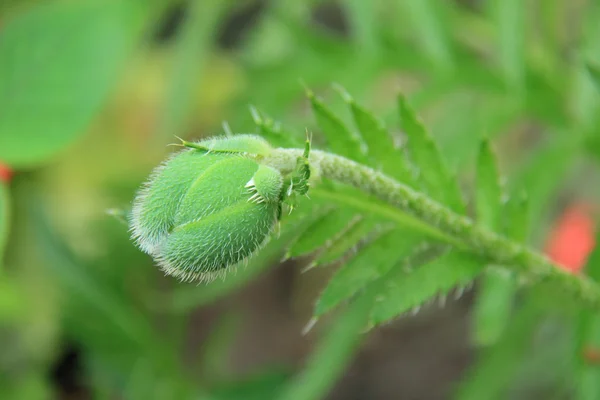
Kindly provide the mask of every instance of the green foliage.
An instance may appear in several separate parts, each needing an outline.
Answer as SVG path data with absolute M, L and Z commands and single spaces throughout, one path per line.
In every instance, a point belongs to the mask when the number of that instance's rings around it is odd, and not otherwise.
M 369 235 L 381 221 L 374 219 L 362 217 L 358 217 L 352 220 L 350 225 L 341 236 L 331 241 L 329 245 L 322 249 L 322 252 L 315 257 L 314 264 L 317 265 L 326 265 L 334 262 L 340 259 L 358 247 L 361 241 Z
M 492 20 L 494 21 L 495 35 L 499 65 L 507 85 L 518 90 L 523 88 L 526 73 L 524 44 L 525 24 L 524 8 L 521 2 L 517 0 L 504 1 L 500 0 L 492 0 L 487 2 L 488 12 Z
M 390 133 L 385 127 L 382 122 L 356 102 L 349 94 L 344 93 L 344 97 L 350 108 L 354 121 L 362 136 L 367 146 L 371 161 L 376 167 L 380 168 L 387 174 L 411 186 L 416 186 L 414 178 L 408 162 L 403 154 L 396 150 L 396 145 L 394 139 Z
M 334 323 L 318 345 L 312 356 L 308 361 L 304 371 L 291 382 L 288 386 L 284 388 L 279 398 L 287 400 L 306 400 L 322 398 L 332 387 L 336 378 L 340 375 L 344 367 L 350 360 L 362 337 L 361 333 L 363 329 L 374 300 L 375 293 L 370 293 L 353 302 Z
M 0 398 L 58 398 L 51 371 L 67 340 L 80 349 L 83 366 L 78 370 L 85 397 L 147 399 L 324 399 L 342 375 L 369 331 L 432 303 L 450 302 L 478 279 L 470 340 L 479 346 L 453 397 L 460 399 L 537 398 L 552 394 L 579 399 L 597 399 L 600 379 L 592 357 L 598 345 L 598 314 L 562 292 L 583 282 L 591 294 L 596 293 L 598 250 L 584 271 L 549 283 L 535 275 L 519 275 L 475 252 L 475 246 L 420 215 L 314 173 L 298 188 L 309 191 L 284 204 L 270 241 L 235 273 L 206 285 L 185 285 L 165 277 L 132 245 L 124 227 L 100 216 L 105 208 L 127 207 L 139 183 L 165 156 L 164 143 L 174 137 L 218 137 L 222 120 L 228 120 L 233 132 L 255 132 L 274 147 L 302 148 L 308 125 L 315 149 L 337 153 L 378 170 L 441 205 L 518 245 L 540 247 L 564 203 L 583 198 L 597 204 L 597 163 L 600 146 L 598 4 L 590 0 L 574 6 L 567 0 L 458 2 L 410 1 L 268 1 L 249 17 L 250 2 L 97 1 L 8 1 L 0 5 L 0 162 L 23 171 L 8 185 L 0 185 L 0 323 L 4 337 L 0 349 Z M 292 328 L 306 322 L 310 306 L 319 322 L 308 337 L 318 342 L 299 371 L 273 366 L 274 357 L 254 341 L 258 324 L 278 336 L 276 347 L 296 348 Z M 269 204 L 278 198 L 269 166 L 256 166 L 255 192 Z M 266 301 L 279 303 L 292 323 L 274 326 Z M 263 276 L 281 260 L 292 256 L 287 268 L 304 273 Z M 215 141 L 211 149 L 218 159 L 247 148 L 248 142 L 224 149 Z M 196 172 L 188 163 L 168 179 L 175 185 Z M 155 206 L 173 205 L 181 192 L 172 186 Z M 198 197 L 222 196 L 232 172 L 215 191 L 202 191 Z M 331 81 L 342 95 L 343 103 L 329 97 Z M 258 311 L 252 307 L 256 286 L 262 297 Z M 192 210 L 203 203 L 191 197 L 187 202 Z M 300 81 L 311 88 L 303 99 Z M 258 284 L 235 296 L 256 279 Z M 441 331 L 442 342 L 454 339 Z M 193 236 L 189 251 L 198 250 Z
M 176 53 L 173 60 L 170 83 L 164 106 L 161 122 L 157 129 L 160 137 L 170 138 L 174 135 L 179 135 L 186 123 L 193 105 L 193 94 L 198 85 L 204 69 L 209 60 L 214 37 L 219 23 L 230 5 L 228 1 L 213 0 L 204 2 L 188 1 L 189 12 L 180 28 L 181 32 L 177 37 Z
M 351 297 L 372 282 L 385 275 L 404 258 L 411 254 L 421 241 L 419 237 L 411 237 L 411 233 L 401 230 L 390 230 L 379 233 L 359 251 L 357 255 L 340 268 L 330 281 L 316 304 L 315 315 L 319 316 L 330 310 L 342 301 Z M 393 256 L 387 252 L 393 245 L 395 249 Z
M 527 356 L 526 352 L 533 332 L 540 321 L 542 310 L 533 300 L 521 305 L 511 324 L 495 347 L 482 353 L 471 369 L 470 374 L 462 383 L 455 398 L 460 400 L 493 399 L 502 399 L 506 394 L 507 386 L 516 375 L 515 366 L 522 362 Z
M 307 96 L 311 104 L 317 122 L 324 136 L 327 140 L 328 146 L 334 153 L 343 154 L 349 158 L 356 161 L 363 161 L 365 158 L 362 146 L 362 139 L 353 131 L 349 130 L 345 124 L 317 97 L 314 94 L 311 90 L 307 90 Z
M 0 37 L 0 130 L 0 159 L 14 167 L 35 165 L 43 162 L 70 144 L 83 133 L 99 110 L 116 81 L 133 46 L 140 35 L 145 10 L 135 3 L 116 1 L 103 2 L 86 0 L 75 5 L 65 2 L 56 2 L 37 5 L 5 21 Z
M 443 299 L 454 289 L 460 290 L 471 282 L 483 269 L 482 260 L 470 254 L 455 251 L 451 251 L 433 260 L 422 264 L 411 265 L 410 260 L 407 265 L 399 265 L 383 278 L 383 290 L 379 293 L 377 301 L 371 313 L 371 324 L 380 324 L 388 321 L 400 315 L 418 307 L 437 296 Z
M 482 278 L 475 309 L 475 326 L 474 331 L 476 343 L 480 345 L 488 345 L 497 341 L 509 320 L 512 309 L 515 286 L 514 275 L 505 271 L 488 271 Z M 500 183 L 500 176 L 495 155 L 488 141 L 483 141 L 481 145 L 477 163 L 476 200 L 477 223 L 493 231 L 500 231 L 502 226 L 501 219 L 506 210 L 502 197 L 502 189 Z M 520 218 L 516 224 L 520 226 L 527 225 Z
M 210 280 L 244 261 L 259 249 L 268 238 L 280 216 L 283 193 L 283 177 L 279 171 L 239 155 L 248 153 L 263 154 L 270 151 L 268 144 L 250 134 L 223 139 L 209 139 L 196 143 L 183 143 L 191 149 L 179 153 L 157 168 L 143 189 L 138 193 L 134 202 L 130 224 L 134 239 L 140 249 L 152 256 L 166 273 L 185 280 L 191 279 Z
M 0 266 L 2 266 L 4 251 L 8 237 L 9 229 L 10 212 L 9 203 L 9 196 L 8 189 L 5 184 L 0 183 Z
M 419 177 L 424 189 L 428 193 L 435 199 L 443 203 L 449 204 L 452 209 L 460 213 L 464 211 L 464 207 L 457 181 L 453 178 L 445 166 L 437 144 L 426 130 L 423 124 L 417 117 L 404 96 L 400 95 L 398 99 L 399 111 L 402 129 L 408 137 L 408 147 L 414 162 L 419 168 Z
M 445 5 L 441 7 L 430 0 L 418 1 L 420 0 L 410 0 L 402 3 L 401 9 L 409 15 L 412 22 L 415 35 L 418 40 L 423 46 L 425 52 L 435 66 L 443 70 L 451 68 L 453 63 L 452 56 L 452 52 L 449 35 L 445 32 L 446 28 L 441 14 L 448 11 Z
M 599 91 L 600 91 L 600 67 L 596 64 L 587 64 L 587 69 L 591 77 Z
M 488 141 L 483 141 L 481 145 L 477 161 L 476 199 L 475 198 L 476 207 L 477 223 L 491 230 L 499 230 L 502 204 L 502 192 L 497 164 L 494 153 Z
M 338 236 L 342 236 L 351 225 L 354 212 L 345 208 L 340 208 L 331 211 L 320 219 L 314 222 L 308 229 L 309 234 L 300 236 L 290 248 L 288 251 L 288 257 L 297 257 L 309 254 L 326 245 L 327 241 L 332 240 Z
M 578 322 L 577 353 L 575 356 L 579 366 L 577 388 L 577 393 L 580 399 L 592 399 L 597 398 L 600 394 L 600 372 L 588 354 L 593 353 L 600 347 L 600 315 L 596 312 L 585 310 L 579 315 Z M 598 283 L 600 280 L 600 247 L 596 247 L 590 256 L 587 263 L 586 270 L 587 274 Z M 598 230 L 595 240 L 599 244 L 600 234 Z
M 253 120 L 257 128 L 257 133 L 269 142 L 279 146 L 290 147 L 299 144 L 299 141 L 295 140 L 294 136 L 288 132 L 283 131 L 281 124 L 271 118 L 254 107 L 251 107 L 250 110 Z

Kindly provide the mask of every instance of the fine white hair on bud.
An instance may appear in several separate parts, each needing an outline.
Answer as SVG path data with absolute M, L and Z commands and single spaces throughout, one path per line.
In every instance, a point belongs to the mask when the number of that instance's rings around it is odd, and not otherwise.
M 210 280 L 222 275 L 229 269 L 246 260 L 266 243 L 280 216 L 283 197 L 284 178 L 278 170 L 272 167 L 260 164 L 260 157 L 268 155 L 271 149 L 268 143 L 259 137 L 248 135 L 239 135 L 229 138 L 216 138 L 194 143 L 182 141 L 186 149 L 172 156 L 156 169 L 135 197 L 130 222 L 132 236 L 139 248 L 153 257 L 161 268 L 168 274 L 184 280 Z

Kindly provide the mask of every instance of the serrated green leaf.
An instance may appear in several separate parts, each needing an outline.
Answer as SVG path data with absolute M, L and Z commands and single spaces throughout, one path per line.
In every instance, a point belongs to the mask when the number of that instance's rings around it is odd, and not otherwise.
M 208 61 L 212 43 L 219 27 L 219 22 L 231 3 L 225 0 L 211 0 L 207 1 L 188 1 L 188 8 L 176 38 L 174 58 L 171 73 L 171 78 L 166 96 L 164 108 L 157 132 L 162 137 L 171 137 L 180 135 L 185 122 L 191 111 L 193 97 L 202 76 L 202 71 Z
M 324 337 L 320 340 L 308 361 L 304 371 L 285 388 L 278 399 L 283 400 L 316 400 L 324 398 L 345 369 L 363 337 L 363 332 L 368 320 L 368 316 L 376 293 L 369 293 L 368 295 L 360 296 L 345 309 L 341 315 L 337 317 L 332 326 L 325 333 Z
M 393 138 L 388 129 L 384 126 L 383 122 L 377 119 L 374 115 L 358 104 L 355 101 L 349 94 L 344 93 L 344 97 L 350 108 L 355 123 L 360 133 L 368 148 L 368 154 L 374 165 L 390 176 L 409 186 L 416 187 L 415 181 L 412 170 L 405 155 L 401 150 L 396 148 Z
M 493 344 L 482 356 L 472 369 L 472 378 L 463 381 L 457 399 L 462 400 L 474 400 L 478 398 L 497 398 L 513 376 L 514 370 L 523 358 L 524 347 L 528 343 L 541 315 L 539 304 L 540 292 L 529 294 L 528 300 L 515 311 L 515 315 L 503 328 L 502 334 Z M 503 210 L 507 215 L 504 231 L 508 237 L 524 243 L 530 232 L 531 225 L 529 219 L 528 197 L 521 192 L 510 197 Z M 513 287 L 497 289 L 505 292 L 504 299 L 494 299 L 494 295 L 488 295 L 489 308 L 493 308 L 496 301 L 505 303 L 505 309 L 513 302 L 517 284 L 513 278 L 512 283 Z M 550 287 L 542 289 L 553 294 L 557 291 Z M 502 310 L 498 312 L 502 315 L 506 310 Z M 490 385 L 490 380 L 495 381 Z M 506 287 L 511 284 L 505 283 Z
M 412 309 L 421 305 L 428 300 L 438 295 L 444 296 L 455 287 L 461 287 L 473 281 L 484 268 L 484 261 L 473 255 L 453 250 L 432 261 L 414 268 L 411 272 L 405 272 L 405 266 L 399 265 L 383 278 L 385 282 L 371 313 L 371 321 L 375 326 L 395 318 Z
M 529 226 L 533 228 L 541 225 L 539 219 L 546 212 L 549 205 L 547 200 L 560 186 L 564 177 L 576 159 L 582 144 L 580 135 L 570 135 L 566 132 L 558 132 L 553 139 L 528 156 L 526 165 L 520 168 L 508 182 L 510 186 L 509 193 L 528 193 Z
M 351 226 L 353 220 L 356 216 L 355 212 L 347 208 L 341 207 L 332 211 L 320 219 L 316 221 L 307 229 L 306 234 L 300 236 L 288 251 L 288 256 L 292 258 L 298 257 L 310 254 L 314 252 L 336 238 L 348 228 Z
M 8 189 L 5 184 L 0 182 L 0 270 L 3 264 L 3 257 L 6 244 L 8 237 L 10 216 L 9 199 Z
M 416 167 L 419 171 L 419 179 L 422 183 L 425 190 L 428 193 L 435 199 L 447 205 L 455 211 L 460 213 L 464 213 L 464 204 L 458 183 L 450 173 L 444 164 L 439 148 L 420 120 L 410 106 L 404 96 L 401 93 L 398 98 L 399 113 L 401 126 L 408 138 L 408 142 L 407 146 Z
M 502 197 L 499 175 L 496 158 L 490 144 L 487 140 L 482 142 L 477 160 L 476 202 L 476 207 L 477 223 L 491 230 L 498 230 L 499 223 L 501 215 Z
M 476 344 L 486 346 L 496 342 L 507 326 L 512 310 L 516 286 L 515 277 L 511 272 L 491 270 L 485 273 L 479 286 L 474 309 L 474 339 Z M 493 231 L 500 231 L 501 219 L 506 212 L 506 208 L 502 203 L 502 192 L 496 158 L 488 140 L 482 142 L 477 160 L 476 203 L 477 223 Z
M 353 249 L 373 231 L 378 224 L 378 220 L 370 218 L 362 218 L 329 246 L 324 249 L 314 260 L 314 265 L 326 265 L 334 262 L 340 259 Z
M 303 144 L 303 140 L 298 140 L 291 133 L 284 131 L 280 123 L 274 120 L 264 113 L 251 106 L 250 111 L 254 122 L 257 127 L 257 133 L 274 146 L 287 147 L 298 147 Z
M 461 242 L 457 241 L 434 226 L 426 224 L 419 219 L 396 208 L 388 205 L 353 188 L 345 187 L 328 188 L 323 185 L 311 189 L 310 195 L 312 199 L 337 203 L 353 209 L 360 215 L 371 215 L 407 228 L 413 229 L 414 231 L 445 243 L 460 246 Z
M 405 230 L 393 230 L 382 233 L 363 248 L 359 250 L 358 254 L 339 269 L 329 282 L 316 304 L 315 315 L 319 316 L 329 311 L 343 301 L 351 297 L 365 286 L 389 272 L 399 261 L 413 253 L 418 245 L 424 241 L 422 237 L 413 234 Z
M 494 28 L 496 36 L 497 48 L 497 52 L 501 69 L 506 83 L 510 86 L 518 88 L 522 87 L 524 83 L 525 73 L 524 47 L 525 23 L 525 12 L 527 8 L 523 4 L 522 0 L 493 0 L 486 3 L 489 8 L 488 13 L 494 23 Z
M 329 149 L 333 152 L 342 155 L 355 161 L 362 162 L 366 160 L 366 156 L 363 150 L 363 145 L 362 140 L 358 134 L 348 128 L 337 115 L 334 114 L 312 91 L 307 89 L 307 96 L 310 102 L 318 125 L 327 141 Z
M 140 36 L 144 13 L 153 7 L 140 7 L 137 3 L 113 0 L 104 2 L 96 1 L 75 2 L 43 2 L 28 8 L 5 21 L 0 32 L 0 159 L 13 167 L 27 167 L 43 162 L 68 146 L 86 131 L 86 127 L 99 110 L 117 79 L 135 42 Z

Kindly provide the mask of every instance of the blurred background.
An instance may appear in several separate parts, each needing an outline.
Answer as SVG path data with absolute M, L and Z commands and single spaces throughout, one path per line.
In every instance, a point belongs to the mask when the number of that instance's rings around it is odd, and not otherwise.
M 175 135 L 193 140 L 230 131 L 237 133 L 257 132 L 257 125 L 281 122 L 286 136 L 302 138 L 307 127 L 319 136 L 303 90 L 309 86 L 343 116 L 343 101 L 331 84 L 339 84 L 396 130 L 396 94 L 406 93 L 438 141 L 449 166 L 458 175 L 467 194 L 472 192 L 475 158 L 481 136 L 493 137 L 503 174 L 512 193 L 528 192 L 531 210 L 529 243 L 546 251 L 572 271 L 580 271 L 591 248 L 600 190 L 598 89 L 594 82 L 595 65 L 600 65 L 600 3 L 593 0 L 339 0 L 68 1 L 4 0 L 0 1 L 0 211 L 0 266 L 0 399 L 275 399 L 279 391 L 303 366 L 324 328 L 319 324 L 305 336 L 301 332 L 312 316 L 313 304 L 334 267 L 301 272 L 309 260 L 295 259 L 280 263 L 282 243 L 275 241 L 246 270 L 210 285 L 184 284 L 162 275 L 150 258 L 133 247 L 126 225 L 105 211 L 127 209 L 140 183 L 172 150 Z M 474 344 L 470 326 L 477 285 L 458 299 L 425 307 L 415 316 L 407 316 L 369 333 L 328 399 L 459 399 L 459 386 L 470 385 L 473 399 L 574 399 L 580 384 L 598 389 L 600 351 L 586 347 L 590 367 L 582 378 L 575 336 L 578 314 L 535 296 L 518 295 L 519 305 L 504 337 L 491 347 Z

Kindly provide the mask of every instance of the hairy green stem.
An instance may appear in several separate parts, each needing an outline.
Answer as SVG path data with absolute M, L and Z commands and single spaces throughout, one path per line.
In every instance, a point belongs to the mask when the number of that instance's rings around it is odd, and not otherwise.
M 517 268 L 522 273 L 536 281 L 554 281 L 562 287 L 593 307 L 600 309 L 600 289 L 597 284 L 582 276 L 577 276 L 565 271 L 541 254 L 532 250 L 527 247 L 479 226 L 471 219 L 454 212 L 421 193 L 371 168 L 337 155 L 317 150 L 310 152 L 310 163 L 313 174 L 350 185 L 414 216 L 435 227 L 460 243 L 471 252 L 478 254 L 494 263 Z M 304 150 L 278 148 L 262 161 L 286 173 L 294 170 L 298 158 Z

